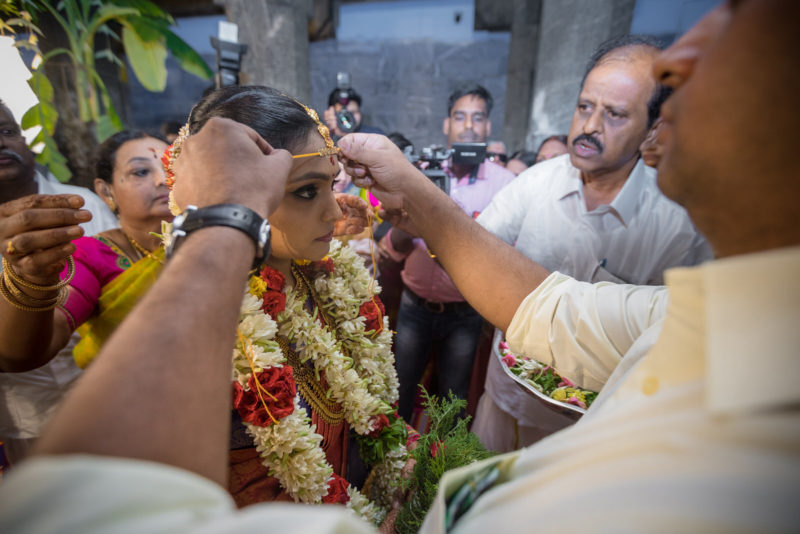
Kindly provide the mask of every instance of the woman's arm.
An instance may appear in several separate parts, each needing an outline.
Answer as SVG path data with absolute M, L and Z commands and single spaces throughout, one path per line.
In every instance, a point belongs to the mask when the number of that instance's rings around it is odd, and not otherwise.
M 0 372 L 20 372 L 36 368 L 48 362 L 66 343 L 72 331 L 63 315 L 55 310 L 34 311 L 20 308 L 34 308 L 58 295 L 58 290 L 35 290 L 28 285 L 51 286 L 57 283 L 67 257 L 74 252 L 75 246 L 71 241 L 81 236 L 83 231 L 78 224 L 91 220 L 91 213 L 81 209 L 84 200 L 78 195 L 31 195 L 0 205 L 0 245 L 5 263 L 4 269 L 10 269 L 23 281 L 14 281 L 10 272 L 3 272 L 4 295 L 0 302 Z

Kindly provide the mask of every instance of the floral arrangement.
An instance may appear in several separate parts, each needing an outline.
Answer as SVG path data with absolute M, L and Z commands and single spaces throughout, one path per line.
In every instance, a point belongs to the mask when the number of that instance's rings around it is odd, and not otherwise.
M 298 285 L 287 290 L 284 275 L 268 266 L 250 277 L 242 304 L 233 356 L 233 403 L 269 472 L 296 501 L 307 503 L 341 503 L 374 524 L 379 524 L 386 515 L 395 486 L 408 456 L 406 426 L 393 409 L 398 397 L 398 384 L 391 347 L 391 333 L 377 294 L 380 289 L 370 277 L 359 257 L 347 247 L 333 240 L 329 257 L 319 262 L 300 262 L 293 266 Z M 317 382 L 325 388 L 324 397 L 341 408 L 344 419 L 356 433 L 364 460 L 374 465 L 368 498 L 334 473 L 321 446 L 322 438 L 301 405 L 296 370 L 287 362 L 291 354 L 295 366 L 313 370 Z M 315 303 L 313 311 L 307 311 L 306 302 L 309 292 Z
M 567 378 L 559 375 L 552 367 L 544 365 L 537 361 L 530 358 L 512 353 L 505 341 L 499 343 L 499 347 L 502 361 L 513 374 L 542 393 L 555 400 L 587 409 L 597 397 L 597 393 L 579 388 Z

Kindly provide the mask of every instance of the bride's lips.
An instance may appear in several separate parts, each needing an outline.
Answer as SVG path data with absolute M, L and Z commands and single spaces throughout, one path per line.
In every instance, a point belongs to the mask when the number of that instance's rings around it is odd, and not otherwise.
M 329 242 L 332 240 L 333 236 L 333 231 L 329 232 L 329 233 L 315 239 L 317 241 L 325 242 Z

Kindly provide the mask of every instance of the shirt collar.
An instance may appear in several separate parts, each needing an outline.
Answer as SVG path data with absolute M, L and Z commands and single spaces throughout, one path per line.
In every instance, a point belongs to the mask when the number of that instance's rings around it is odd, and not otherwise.
M 800 271 L 800 245 L 761 253 L 733 257 L 704 264 L 702 268 L 706 296 L 707 403 L 712 412 L 727 413 L 742 410 L 756 410 L 800 403 L 800 388 L 796 385 L 800 373 L 800 358 L 797 351 L 800 343 L 800 279 L 797 275 Z
M 654 172 L 639 159 L 620 190 L 609 206 L 617 213 L 623 223 L 627 224 L 635 214 L 641 201 L 642 195 L 647 185 L 647 181 L 655 179 L 649 175 Z M 583 185 L 580 175 L 580 171 L 569 162 L 569 155 L 560 156 L 568 167 L 565 171 L 568 179 L 563 180 L 556 191 L 557 198 L 562 199 L 571 194 L 578 194 L 583 201 Z

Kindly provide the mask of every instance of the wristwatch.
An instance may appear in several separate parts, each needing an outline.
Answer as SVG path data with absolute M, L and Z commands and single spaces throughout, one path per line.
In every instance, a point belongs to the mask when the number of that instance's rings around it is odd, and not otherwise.
M 171 257 L 177 248 L 190 232 L 203 228 L 213 226 L 226 226 L 240 230 L 252 238 L 256 246 L 256 253 L 252 269 L 255 270 L 259 269 L 270 254 L 270 227 L 266 218 L 262 218 L 254 211 L 244 206 L 236 204 L 219 204 L 201 208 L 191 205 L 182 213 L 174 218 L 170 241 L 166 251 L 167 258 Z

